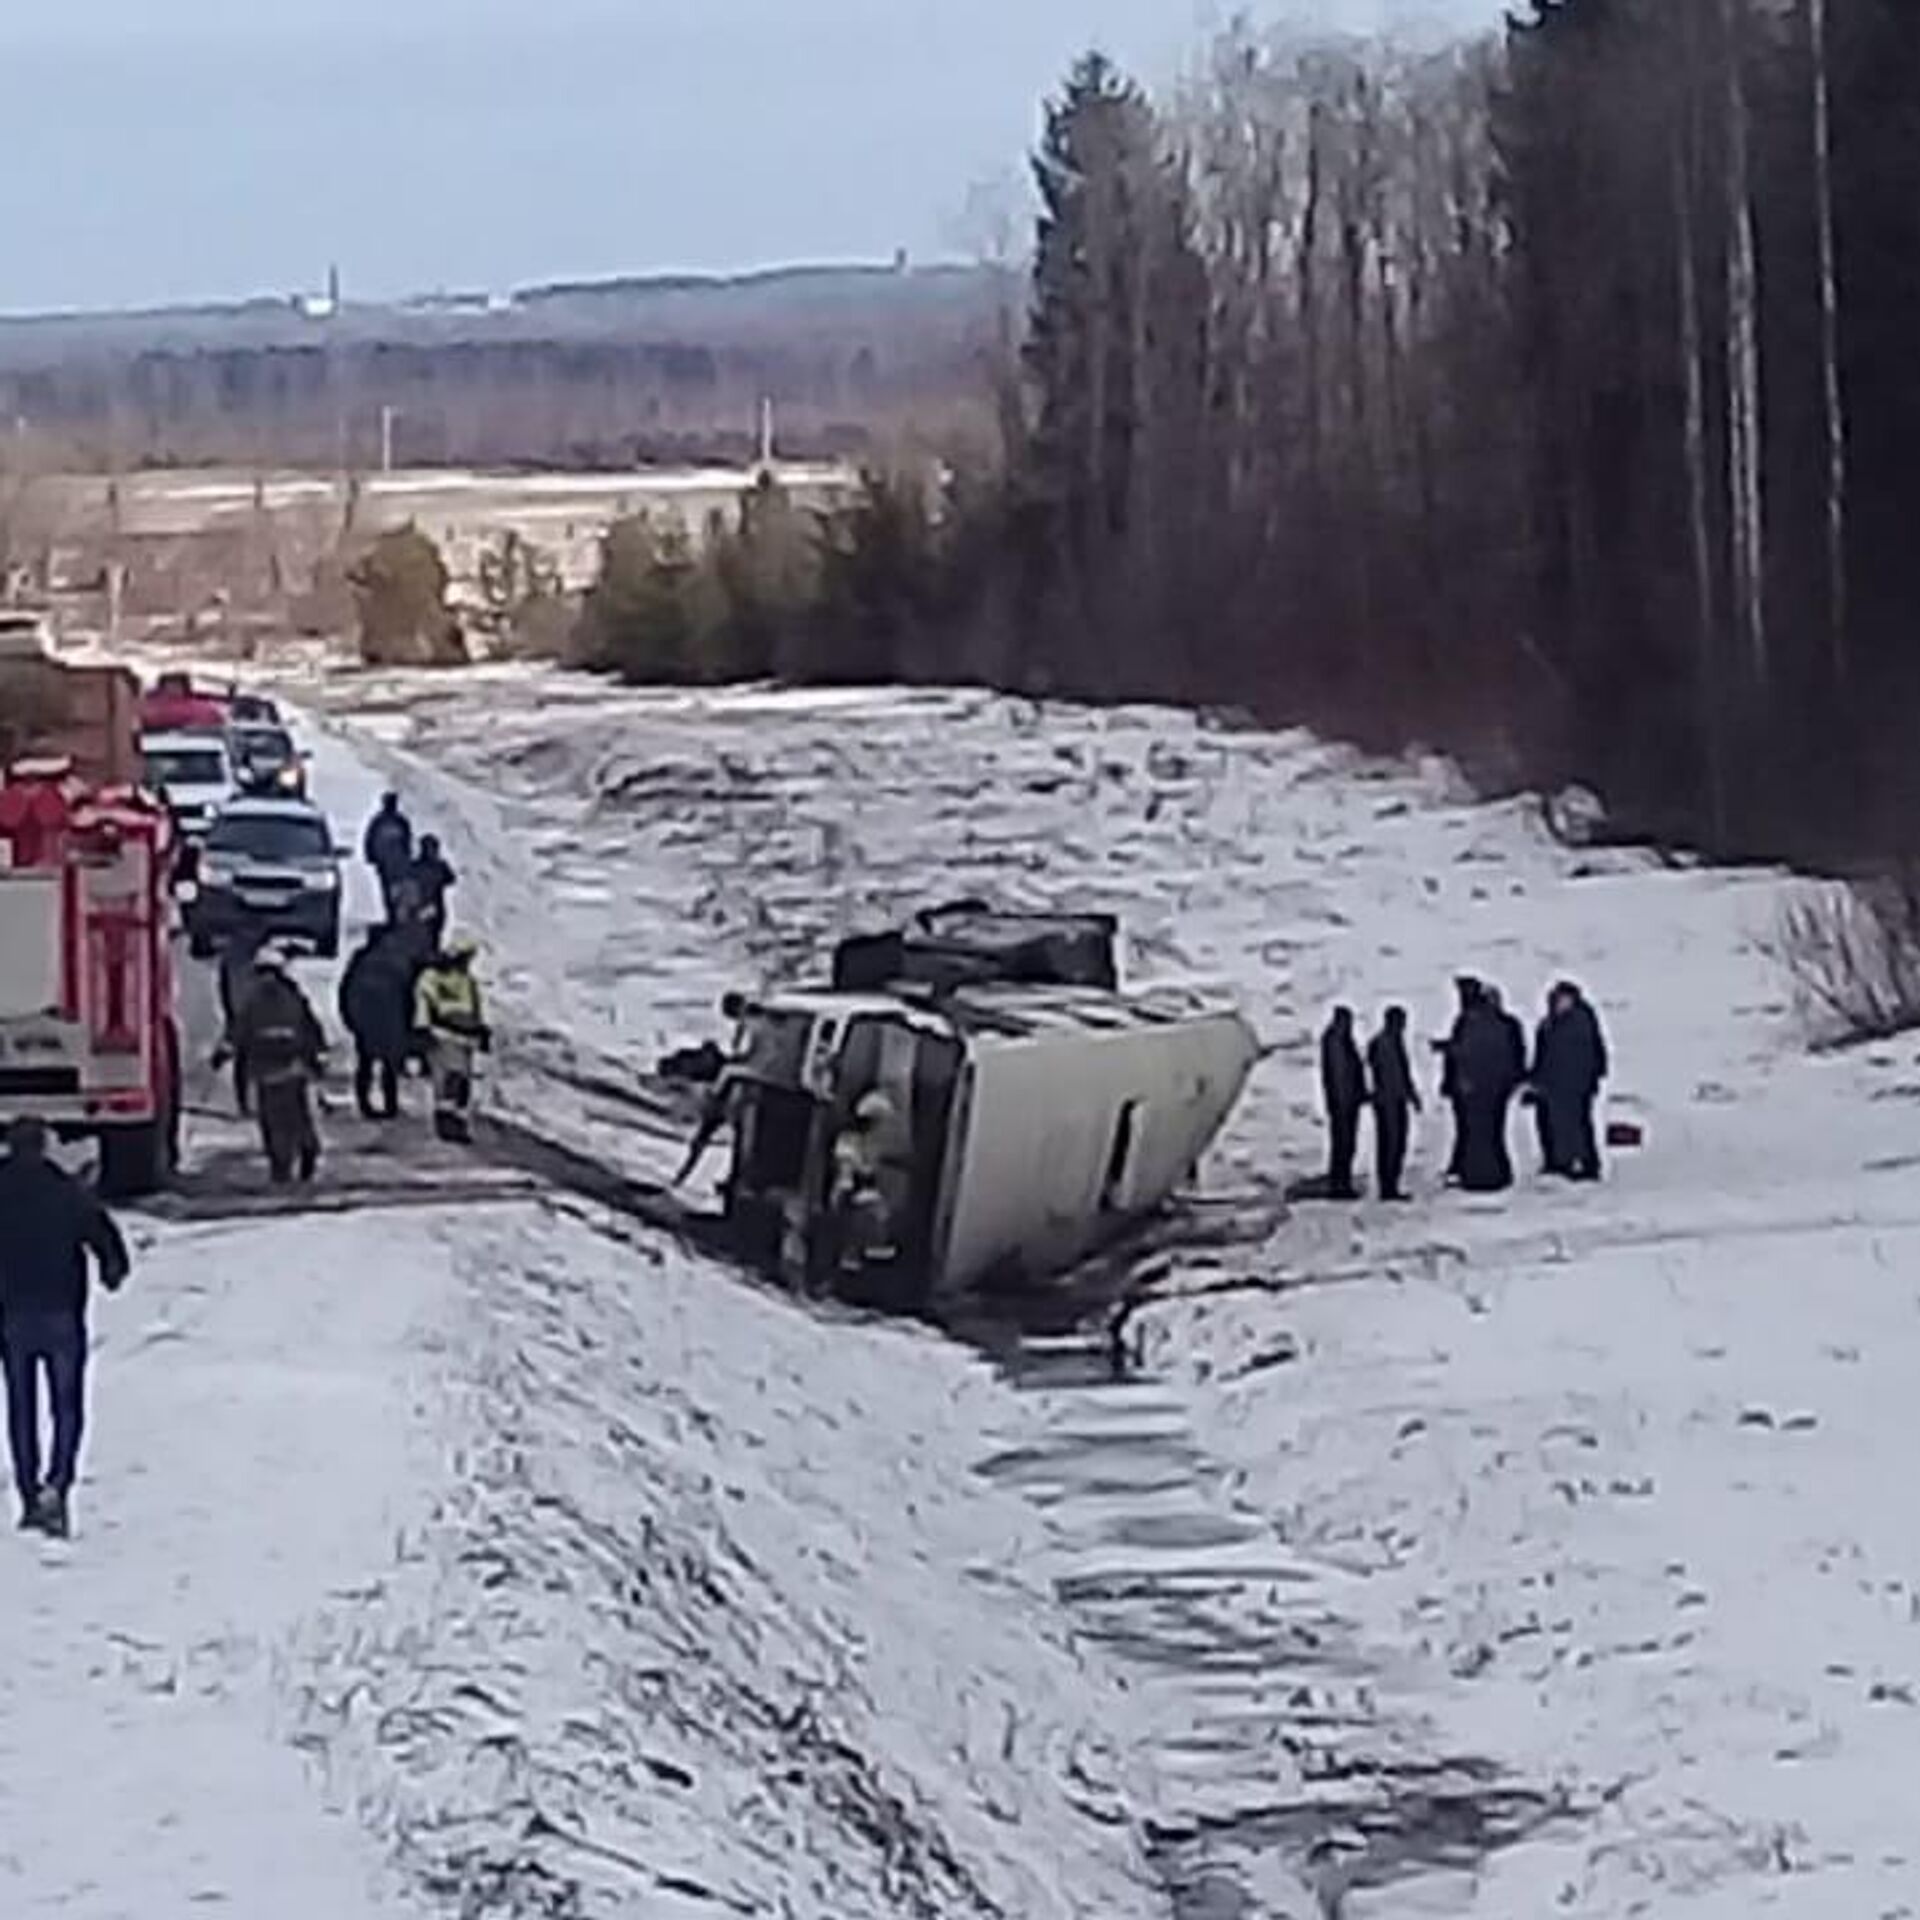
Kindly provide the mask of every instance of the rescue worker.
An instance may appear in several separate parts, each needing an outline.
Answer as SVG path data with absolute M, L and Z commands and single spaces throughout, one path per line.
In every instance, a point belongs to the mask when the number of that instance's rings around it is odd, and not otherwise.
M 1421 1108 L 1405 1040 L 1407 1016 L 1404 1006 L 1387 1007 L 1380 1030 L 1369 1043 L 1366 1060 L 1375 1128 L 1375 1166 L 1380 1199 L 1391 1202 L 1407 1198 L 1402 1184 L 1411 1131 L 1411 1116 Z
M 222 1036 L 211 1061 L 216 1070 L 232 1060 L 234 1092 L 238 1112 L 244 1117 L 250 1112 L 250 1097 L 243 1061 L 236 1043 L 236 1018 L 254 983 L 256 960 L 264 939 L 258 928 L 242 927 L 231 934 L 222 949 L 217 976 L 219 1001 L 223 1020 Z
M 92 1254 L 102 1286 L 117 1292 L 132 1266 L 125 1243 L 107 1210 L 90 1191 L 47 1158 L 47 1129 L 35 1118 L 20 1118 L 7 1129 L 8 1156 L 0 1165 L 0 1363 L 4 1366 L 10 1450 L 23 1527 L 64 1539 L 70 1531 L 70 1500 L 84 1428 L 87 1339 L 88 1254 Z M 50 1403 L 51 1445 L 42 1473 L 40 1389 L 44 1378 Z
M 491 1035 L 485 1019 L 482 996 L 473 969 L 479 946 L 470 936 L 455 936 L 420 973 L 415 990 L 414 1026 L 424 1045 L 432 1079 L 434 1130 L 440 1139 L 463 1144 L 471 1139 L 470 1115 L 475 1053 L 491 1050 Z
M 399 1117 L 400 1105 L 399 1084 L 411 1047 L 414 973 L 399 930 L 389 927 L 372 928 L 345 968 L 338 992 L 338 1011 L 355 1048 L 355 1099 L 361 1115 L 367 1119 Z M 381 1104 L 376 1112 L 373 1096 L 377 1078 Z
M 415 856 L 413 828 L 403 811 L 397 794 L 390 791 L 383 795 L 378 809 L 368 825 L 363 841 L 363 856 L 379 881 L 386 915 L 390 922 L 397 920 L 395 891 L 413 866 Z
M 270 944 L 257 956 L 254 983 L 239 1014 L 235 1041 L 242 1068 L 255 1093 L 262 1142 L 276 1186 L 296 1177 L 304 1184 L 312 1180 L 317 1170 L 320 1144 L 312 1108 L 311 1082 L 323 1072 L 326 1050 L 325 1035 L 306 997 L 292 977 L 287 952 Z
M 456 875 L 444 856 L 436 835 L 423 835 L 408 875 L 407 913 L 422 930 L 423 949 L 428 955 L 441 951 L 445 938 L 448 913 L 446 897 L 456 882 Z
M 1562 980 L 1550 991 L 1547 1013 L 1536 1034 L 1530 1089 L 1535 1101 L 1544 1168 L 1548 1174 L 1580 1181 L 1597 1181 L 1601 1176 L 1601 1157 L 1594 1108 L 1610 1067 L 1607 1045 L 1597 1013 L 1574 982 Z
M 892 1172 L 895 1123 L 895 1106 L 885 1092 L 875 1087 L 860 1097 L 849 1122 L 835 1138 L 832 1153 L 830 1204 L 835 1265 L 843 1271 L 892 1258 L 897 1252 Z
M 1330 1137 L 1327 1195 L 1331 1199 L 1350 1200 L 1358 1197 L 1354 1179 L 1354 1165 L 1361 1118 L 1368 1096 L 1366 1070 L 1354 1032 L 1354 1016 L 1351 1009 L 1344 1006 L 1336 1007 L 1320 1042 L 1321 1084 Z

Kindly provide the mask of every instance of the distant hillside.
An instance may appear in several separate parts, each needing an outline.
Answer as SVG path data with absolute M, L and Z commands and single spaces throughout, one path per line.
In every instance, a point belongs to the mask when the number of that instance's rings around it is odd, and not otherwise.
M 34 438 L 65 461 L 188 464 L 235 460 L 307 465 L 377 460 L 382 408 L 395 408 L 396 458 L 414 463 L 599 465 L 750 453 L 760 396 L 775 400 L 784 450 L 799 455 L 849 455 L 909 427 L 969 412 L 980 389 L 980 361 L 1016 288 L 991 269 L 803 266 L 730 278 L 659 277 L 526 288 L 504 299 L 444 293 L 392 304 L 347 302 L 337 311 L 272 299 L 144 312 L 0 318 L 0 417 L 25 419 Z

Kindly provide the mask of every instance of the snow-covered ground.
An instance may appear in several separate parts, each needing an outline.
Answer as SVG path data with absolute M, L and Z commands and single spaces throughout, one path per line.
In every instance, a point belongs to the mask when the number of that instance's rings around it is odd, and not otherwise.
M 474 1191 L 459 1206 L 139 1225 L 135 1279 L 96 1310 L 95 1415 L 71 1547 L 24 1540 L 0 1557 L 0 1913 L 164 1920 L 215 1910 L 313 1920 L 398 1916 L 869 1915 L 1145 1916 L 1167 1910 L 1145 1849 L 1155 1790 L 1144 1731 L 1112 1665 L 1078 1642 L 1044 1579 L 1044 1525 L 1026 1500 L 971 1471 L 999 1442 L 1019 1398 L 965 1353 L 931 1335 L 801 1311 L 573 1202 Z M 315 792 L 351 833 L 380 777 L 340 743 L 316 742 Z M 245 1139 L 204 1085 L 188 1134 L 195 1161 L 232 1155 Z M 378 1154 L 336 1109 L 329 1166 Z M 440 1178 L 416 1115 L 400 1138 Z M 189 998 L 204 1049 L 209 990 L 197 976 Z M 329 1015 L 333 970 L 313 965 L 308 984 Z M 349 914 L 371 904 L 355 873 Z
M 1532 1915 L 1920 1913 L 1920 1851 L 1904 1790 L 1920 1753 L 1920 1520 L 1899 1489 L 1920 1365 L 1920 1074 L 1911 1046 L 1807 1058 L 1764 945 L 1786 882 L 1567 851 L 1524 804 L 1475 805 L 1440 767 L 1379 768 L 1300 736 L 1231 731 L 1148 710 L 1085 715 L 976 694 L 632 695 L 553 673 L 315 679 L 300 690 L 327 730 L 318 770 L 329 802 L 354 826 L 391 779 L 444 836 L 509 1035 L 489 1097 L 584 1151 L 657 1174 L 673 1151 L 671 1106 L 645 1079 L 669 1046 L 710 1033 L 726 985 L 792 974 L 833 936 L 962 893 L 1113 908 L 1136 974 L 1228 984 L 1276 1048 L 1207 1175 L 1206 1232 L 1152 1254 L 1133 1382 L 1096 1385 L 1084 1341 L 1028 1350 L 1011 1374 L 925 1334 L 813 1314 L 609 1223 L 524 1201 L 370 1220 L 158 1234 L 139 1286 L 107 1309 L 95 1485 L 70 1564 L 0 1558 L 0 1689 L 33 1667 L 47 1598 L 90 1579 L 55 1645 L 80 1663 L 92 1638 L 75 1622 L 155 1619 L 161 1645 L 261 1644 L 205 1713 L 259 1756 L 259 1792 L 277 1759 L 270 1735 L 309 1753 L 318 1786 L 264 1814 L 249 1845 L 328 1851 L 315 1912 L 562 1912 L 552 1882 L 575 1880 L 590 1912 L 1001 1913 L 1165 1911 L 1144 1864 L 1148 1830 L 1189 1886 L 1183 1912 Z M 1437 1034 L 1462 969 L 1497 979 L 1523 1012 L 1566 973 L 1585 980 L 1609 1024 L 1620 1072 L 1612 1109 L 1648 1142 L 1596 1191 L 1529 1181 L 1495 1202 L 1438 1192 L 1443 1143 L 1430 1117 L 1416 1153 L 1418 1204 L 1287 1210 L 1283 1191 L 1318 1153 L 1311 1042 L 1326 1008 L 1402 1000 Z M 136 1481 L 154 1422 L 189 1433 L 228 1404 L 125 1331 L 149 1298 L 245 1273 L 197 1335 L 236 1381 L 312 1366 L 377 1401 L 336 1487 L 306 1427 L 257 1493 L 249 1454 L 213 1508 L 217 1539 L 271 1542 L 290 1571 L 230 1597 L 177 1546 L 194 1483 Z M 84 1778 L 119 1751 L 128 1805 L 154 1824 L 179 1810 L 146 1780 L 161 1734 L 115 1748 L 111 1715 L 138 1712 L 143 1668 L 39 1743 Z M 314 1356 L 300 1330 L 314 1292 L 381 1288 Z M 248 1858 L 190 1795 L 183 1856 L 194 1847 L 237 1884 Z M 157 1911 L 111 1888 L 84 1914 Z
M 1920 1858 L 1902 1782 L 1920 1753 L 1920 1525 L 1896 1471 L 1914 1436 L 1904 1386 L 1920 1362 L 1920 1081 L 1911 1046 L 1809 1060 L 1765 947 L 1786 882 L 1555 846 L 1527 804 L 1474 805 L 1439 767 L 1380 768 L 1298 736 L 1229 732 L 1161 713 L 1072 714 L 966 694 L 642 695 L 514 669 L 476 681 L 335 683 L 311 696 L 383 750 L 470 868 L 462 905 L 490 930 L 505 998 L 546 1033 L 527 1044 L 580 1079 L 641 1073 L 665 1046 L 709 1031 L 720 986 L 798 968 L 835 932 L 957 893 L 1112 907 L 1126 918 L 1135 972 L 1230 981 L 1277 1049 L 1210 1174 L 1213 1202 L 1245 1225 L 1239 1243 L 1173 1257 L 1135 1328 L 1152 1387 L 1035 1386 L 1014 1414 L 1001 1477 L 1034 1493 L 1080 1616 L 1138 1660 L 1175 1806 L 1215 1822 L 1215 1852 L 1294 1848 L 1347 1913 L 1897 1912 L 1920 1899 Z M 1609 1024 L 1620 1066 L 1611 1109 L 1647 1130 L 1598 1191 L 1523 1189 L 1491 1203 L 1435 1192 L 1441 1127 L 1423 1129 L 1417 1207 L 1282 1210 L 1275 1195 L 1317 1152 L 1310 1041 L 1330 1002 L 1408 1002 L 1418 1031 L 1438 1033 L 1461 969 L 1496 979 L 1525 1012 L 1561 973 L 1585 980 Z M 1183 1506 L 1172 1536 L 1209 1608 L 1208 1649 L 1253 1624 L 1251 1676 L 1171 1656 L 1199 1630 L 1167 1618 L 1166 1539 L 1146 1608 L 1115 1600 L 1146 1509 L 1170 1497 Z M 607 1117 L 549 1087 L 548 1117 L 623 1148 Z

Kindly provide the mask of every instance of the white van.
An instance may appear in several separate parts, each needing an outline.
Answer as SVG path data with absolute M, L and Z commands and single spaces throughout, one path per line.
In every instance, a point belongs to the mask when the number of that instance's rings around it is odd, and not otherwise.
M 193 841 L 204 837 L 216 813 L 237 793 L 237 779 L 226 735 L 203 732 L 148 732 L 141 736 L 142 785 L 165 800 L 182 834 Z

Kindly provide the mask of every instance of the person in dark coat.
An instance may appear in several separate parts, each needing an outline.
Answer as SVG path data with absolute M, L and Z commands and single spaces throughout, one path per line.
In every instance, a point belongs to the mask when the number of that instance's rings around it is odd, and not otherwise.
M 258 929 L 242 928 L 231 934 L 222 949 L 217 976 L 219 1000 L 223 1020 L 222 1037 L 213 1056 L 216 1068 L 232 1058 L 234 1091 L 238 1113 L 244 1116 L 249 1112 L 250 1097 L 244 1063 L 235 1039 L 239 1013 L 254 983 L 257 958 L 265 939 Z
M 429 834 L 422 837 L 409 874 L 411 885 L 408 913 L 420 928 L 425 958 L 438 953 L 444 948 L 448 915 L 447 896 L 456 881 L 456 875 L 444 857 L 438 837 Z
M 1583 1182 L 1601 1178 L 1601 1159 L 1594 1107 L 1611 1066 L 1600 1018 L 1576 984 L 1563 980 L 1550 993 L 1547 1014 L 1537 1031 L 1531 1077 L 1545 1170 L 1551 1174 Z
M 1368 1099 L 1365 1067 L 1355 1035 L 1353 1011 L 1345 1006 L 1336 1008 L 1322 1037 L 1320 1051 L 1322 1090 L 1329 1125 L 1330 1145 L 1327 1193 L 1333 1199 L 1356 1199 L 1354 1166 L 1361 1116 Z
M 1380 1197 L 1384 1202 L 1405 1199 L 1402 1182 L 1411 1132 L 1411 1116 L 1421 1108 L 1405 1040 L 1407 1016 L 1405 1008 L 1393 1005 L 1386 1010 L 1381 1029 L 1368 1044 L 1366 1062 L 1375 1126 L 1377 1179 Z
M 379 808 L 367 827 L 363 842 L 363 855 L 379 881 L 388 920 L 396 919 L 394 890 L 412 867 L 415 856 L 413 828 L 403 811 L 397 793 L 388 792 L 383 795 Z
M 1455 981 L 1458 1005 L 1455 1021 L 1447 1039 L 1438 1044 L 1442 1059 L 1441 1096 L 1451 1110 L 1453 1123 L 1452 1142 L 1446 1176 L 1449 1183 L 1459 1183 L 1462 1177 L 1462 1150 L 1468 1131 L 1456 1064 L 1463 1036 L 1467 1030 L 1470 1015 L 1479 1004 L 1484 992 L 1482 983 L 1473 976 L 1461 975 Z
M 326 1049 L 325 1034 L 306 997 L 290 974 L 288 956 L 270 943 L 257 958 L 255 983 L 238 1018 L 236 1045 L 250 1083 L 256 1091 L 262 1140 L 276 1183 L 296 1172 L 303 1183 L 313 1178 L 320 1156 L 320 1142 L 312 1110 L 311 1083 L 323 1071 Z M 289 1159 L 284 1169 L 275 1149 L 284 1142 Z
M 1525 1033 L 1516 1036 L 1517 1025 L 1491 988 L 1479 987 L 1463 1010 L 1447 1043 L 1448 1097 L 1454 1101 L 1459 1125 L 1456 1156 L 1458 1182 L 1467 1191 L 1483 1193 L 1501 1192 L 1512 1186 L 1514 1175 L 1507 1143 L 1507 1124 L 1511 1100 L 1525 1078 Z
M 8 1407 L 8 1433 L 22 1528 L 36 1528 L 54 1537 L 65 1537 L 70 1527 L 69 1505 L 84 1428 L 89 1253 L 97 1264 L 101 1285 L 117 1292 L 132 1267 L 125 1243 L 110 1215 L 91 1191 L 47 1158 L 47 1133 L 40 1121 L 22 1117 L 7 1132 L 8 1156 L 0 1165 L 0 1350 Z M 52 1434 L 43 1476 L 39 1400 L 43 1378 L 50 1403 Z
M 1506 1062 L 1512 1090 L 1516 1091 L 1527 1082 L 1530 1056 L 1524 1025 L 1518 1017 L 1506 1009 L 1501 993 L 1497 987 L 1487 986 L 1484 991 L 1487 1002 L 1499 1020 L 1506 1051 Z
M 362 1117 L 394 1119 L 399 1115 L 399 1082 L 412 1046 L 413 967 L 399 931 L 391 928 L 374 928 L 351 959 L 342 976 L 338 997 L 339 1015 L 355 1046 L 355 1097 Z M 381 1096 L 378 1113 L 372 1097 L 377 1078 Z

